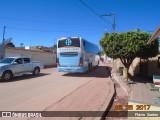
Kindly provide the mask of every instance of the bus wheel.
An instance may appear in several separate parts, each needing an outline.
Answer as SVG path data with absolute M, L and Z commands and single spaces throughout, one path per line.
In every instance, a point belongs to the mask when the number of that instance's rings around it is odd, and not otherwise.
M 88 65 L 88 72 L 90 72 L 91 71 L 90 62 Z
M 90 71 L 92 71 L 92 62 L 90 65 Z
M 99 59 L 98 62 L 97 67 L 99 64 Z

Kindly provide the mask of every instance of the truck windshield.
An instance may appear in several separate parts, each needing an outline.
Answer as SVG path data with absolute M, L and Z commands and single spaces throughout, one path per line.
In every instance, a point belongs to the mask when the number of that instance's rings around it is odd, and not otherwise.
M 6 58 L 2 60 L 1 59 L 0 63 L 4 63 L 11 64 L 13 62 L 14 58 Z

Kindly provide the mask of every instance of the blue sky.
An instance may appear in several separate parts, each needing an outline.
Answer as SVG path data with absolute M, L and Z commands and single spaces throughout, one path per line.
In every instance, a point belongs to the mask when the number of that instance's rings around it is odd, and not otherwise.
M 12 42 L 18 47 L 20 46 L 20 43 L 24 43 L 24 46 L 28 46 L 30 45 L 34 46 L 38 45 L 42 45 L 50 47 L 53 46 L 57 39 L 61 37 L 70 36 L 80 36 L 98 45 L 99 41 L 102 37 L 105 32 L 112 32 L 112 25 L 109 23 L 113 23 L 113 17 L 103 17 L 106 21 L 102 20 L 101 18 L 96 15 L 80 2 L 80 0 L 0 0 L 0 38 L 2 41 L 3 26 L 6 25 L 6 32 L 5 37 L 6 39 L 11 37 L 13 38 Z M 91 8 L 99 15 L 112 13 L 116 13 L 116 32 L 122 32 L 139 28 L 144 31 L 151 32 L 155 30 L 160 24 L 160 12 L 159 8 L 160 2 L 159 0 L 81 0 L 84 2 Z

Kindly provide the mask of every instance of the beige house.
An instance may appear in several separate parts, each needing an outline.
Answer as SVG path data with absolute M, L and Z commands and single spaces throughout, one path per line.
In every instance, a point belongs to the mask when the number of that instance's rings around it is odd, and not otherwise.
M 140 62 L 145 62 L 142 60 L 140 61 L 140 58 L 138 58 L 134 59 L 134 60 L 131 65 L 129 71 L 129 72 L 132 76 L 139 75 L 140 75 L 141 72 L 141 75 L 149 77 L 152 77 L 154 75 L 160 75 L 160 70 L 159 61 L 158 63 L 160 56 L 159 54 L 158 56 L 151 58 L 149 58 L 148 62 L 145 64 L 149 64 L 147 66 L 143 64 L 142 63 L 140 67 Z M 114 67 L 116 71 L 116 73 L 119 73 L 120 68 L 123 67 L 124 67 L 121 61 L 119 60 L 121 59 L 115 59 L 114 62 Z
M 149 58 L 148 62 L 144 61 L 145 60 L 140 60 L 140 58 L 138 58 L 134 59 L 134 60 L 131 65 L 129 71 L 130 74 L 134 76 L 135 75 L 137 75 L 141 73 L 141 75 L 148 76 L 148 77 L 152 77 L 154 75 L 160 75 L 160 55 L 155 56 L 157 57 Z M 114 65 L 115 72 L 118 73 L 120 72 L 120 68 L 123 67 L 124 67 L 120 59 L 115 59 L 114 62 L 113 66 Z M 147 43 L 151 42 L 159 36 L 160 36 L 160 26 L 154 33 L 148 41 Z M 139 63 L 141 62 L 142 64 Z
M 44 66 L 47 67 L 51 67 L 56 65 L 56 54 L 54 53 L 47 52 L 39 50 L 21 49 L 23 48 L 6 48 L 5 55 L 5 57 L 9 57 L 20 56 L 26 56 L 31 57 L 33 61 L 40 61 L 44 62 Z

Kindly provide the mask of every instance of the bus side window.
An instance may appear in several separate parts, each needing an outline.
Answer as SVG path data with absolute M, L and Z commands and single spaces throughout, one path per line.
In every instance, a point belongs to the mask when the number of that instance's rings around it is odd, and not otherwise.
M 85 46 L 85 41 L 83 41 L 83 46 Z

